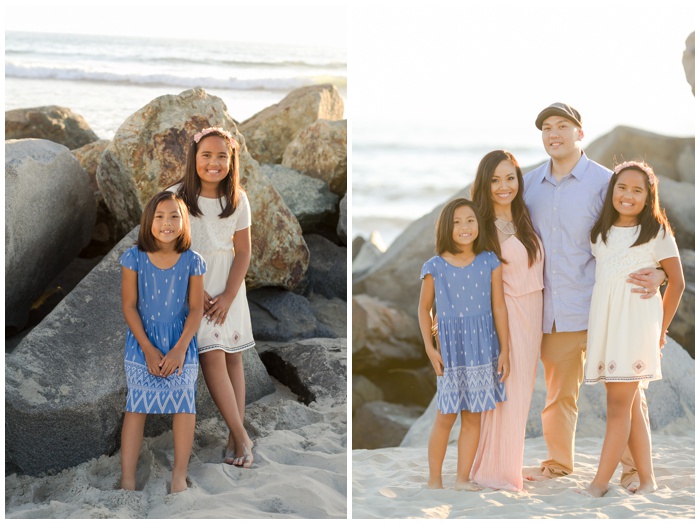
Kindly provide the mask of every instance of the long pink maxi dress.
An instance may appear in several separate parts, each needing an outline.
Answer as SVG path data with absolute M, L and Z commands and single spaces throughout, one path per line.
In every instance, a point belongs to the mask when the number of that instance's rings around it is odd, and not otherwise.
M 512 236 L 501 243 L 502 256 L 508 263 L 502 265 L 505 296 L 510 337 L 510 374 L 506 381 L 507 401 L 498 404 L 496 409 L 482 413 L 480 440 L 472 472 L 473 481 L 488 488 L 518 491 L 523 489 L 522 469 L 524 448 L 525 429 L 533 391 L 542 338 L 543 292 L 543 262 L 541 258 L 528 268 L 527 250 L 517 237 Z

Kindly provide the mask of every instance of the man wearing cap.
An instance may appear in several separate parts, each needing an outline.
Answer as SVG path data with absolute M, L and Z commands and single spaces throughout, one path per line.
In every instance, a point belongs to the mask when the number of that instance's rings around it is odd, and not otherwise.
M 536 127 L 541 130 L 543 143 L 550 160 L 526 174 L 524 181 L 524 196 L 535 230 L 542 240 L 545 253 L 543 335 L 541 358 L 544 366 L 547 395 L 542 417 L 543 432 L 549 455 L 533 478 L 538 480 L 571 474 L 574 464 L 574 440 L 578 414 L 577 403 L 579 388 L 583 380 L 588 318 L 592 292 L 595 281 L 595 261 L 590 249 L 590 231 L 601 210 L 611 175 L 610 170 L 587 158 L 580 143 L 584 136 L 579 112 L 567 104 L 555 103 L 542 110 L 536 120 Z M 664 272 L 651 268 L 630 276 L 628 281 L 643 287 L 632 290 L 647 298 L 652 297 L 665 278 Z M 635 481 L 634 470 L 623 472 L 623 486 Z M 633 464 L 627 450 L 623 462 Z

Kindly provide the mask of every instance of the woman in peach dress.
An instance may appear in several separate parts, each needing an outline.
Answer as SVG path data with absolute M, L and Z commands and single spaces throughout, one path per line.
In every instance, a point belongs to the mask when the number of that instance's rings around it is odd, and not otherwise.
M 486 249 L 494 252 L 503 260 L 503 278 L 510 336 L 510 354 L 511 372 L 506 382 L 507 401 L 498 404 L 497 409 L 483 413 L 479 445 L 472 472 L 472 481 L 488 488 L 518 491 L 523 489 L 522 469 L 526 423 L 533 391 L 542 335 L 543 293 L 543 249 L 533 227 L 523 199 L 523 179 L 522 172 L 514 156 L 507 151 L 497 150 L 487 154 L 480 163 L 472 190 L 472 198 L 483 221 L 484 227 L 483 236 L 487 241 Z

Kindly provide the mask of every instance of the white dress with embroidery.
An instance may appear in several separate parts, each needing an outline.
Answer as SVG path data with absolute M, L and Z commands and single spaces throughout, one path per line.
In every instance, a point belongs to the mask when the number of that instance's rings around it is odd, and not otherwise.
M 198 217 L 190 216 L 192 243 L 191 248 L 205 259 L 207 267 L 204 280 L 205 291 L 214 298 L 225 290 L 226 284 L 234 258 L 233 242 L 232 238 L 235 231 L 242 230 L 251 226 L 251 212 L 246 192 L 240 191 L 238 204 L 233 214 L 223 219 L 218 216 L 223 210 L 224 199 L 198 197 L 198 205 L 202 215 Z M 255 346 L 254 342 L 249 308 L 246 295 L 245 281 L 243 281 L 235 298 L 231 305 L 226 319 L 223 325 L 215 326 L 204 317 L 197 333 L 197 341 L 199 353 L 215 350 L 222 350 L 228 353 L 235 353 Z M 179 184 L 168 190 L 177 191 Z
M 658 267 L 661 260 L 680 256 L 673 236 L 660 230 L 656 237 L 644 244 L 631 247 L 639 235 L 639 227 L 618 227 L 612 226 L 605 244 L 599 237 L 591 250 L 596 259 L 596 280 L 593 292 L 589 319 L 585 369 L 585 383 L 639 381 L 641 387 L 647 387 L 649 381 L 661 379 L 659 339 L 661 335 L 663 316 L 662 298 L 660 293 L 650 299 L 641 299 L 639 294 L 630 292 L 636 286 L 626 282 L 629 274 L 644 268 Z

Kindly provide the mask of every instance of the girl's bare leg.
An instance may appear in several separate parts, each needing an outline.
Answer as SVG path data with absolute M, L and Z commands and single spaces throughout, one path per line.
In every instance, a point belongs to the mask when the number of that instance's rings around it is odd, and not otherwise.
M 211 396 L 225 421 L 227 425 L 235 443 L 235 453 L 237 457 L 243 457 L 245 453 L 244 447 L 248 448 L 249 456 L 253 446 L 253 442 L 248 436 L 243 424 L 237 397 L 228 372 L 225 352 L 221 350 L 214 350 L 200 354 L 200 361 L 204 377 Z
M 236 352 L 238 353 L 226 354 L 226 364 L 227 370 L 234 392 L 241 421 L 243 423 L 245 419 L 245 396 L 246 392 L 245 385 L 245 377 L 242 359 L 242 352 Z M 228 449 L 235 449 L 236 443 L 231 432 L 229 432 L 229 436 Z
M 470 481 L 469 478 L 479 443 L 481 420 L 481 413 L 474 413 L 467 411 L 461 411 L 461 426 L 458 441 L 458 452 L 457 475 L 455 485 L 455 490 L 477 491 L 481 488 L 476 484 Z
M 610 382 L 606 383 L 607 398 L 606 431 L 598 469 L 595 478 L 585 491 L 595 497 L 602 497 L 608 491 L 608 484 L 619 463 L 630 436 L 632 406 L 638 385 L 636 382 Z
M 120 487 L 123 489 L 132 491 L 136 489 L 136 471 L 142 443 L 146 418 L 146 413 L 125 412 L 121 436 L 121 463 L 122 475 Z
M 196 419 L 196 415 L 191 413 L 177 413 L 173 417 L 174 457 L 174 463 L 172 477 L 171 493 L 175 493 L 183 491 L 187 489 L 187 470 L 191 452 L 194 435 Z
M 442 468 L 451 430 L 458 414 L 443 414 L 438 410 L 436 416 L 429 440 L 428 449 L 429 477 L 428 484 L 428 489 L 442 489 Z
M 651 493 L 657 489 L 653 468 L 651 450 L 651 436 L 647 425 L 645 421 L 641 403 L 641 394 L 636 393 L 632 407 L 632 413 L 630 434 L 628 442 L 631 454 L 635 464 L 639 478 L 639 486 L 633 491 L 637 493 Z

